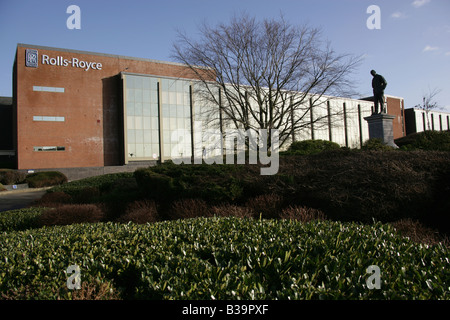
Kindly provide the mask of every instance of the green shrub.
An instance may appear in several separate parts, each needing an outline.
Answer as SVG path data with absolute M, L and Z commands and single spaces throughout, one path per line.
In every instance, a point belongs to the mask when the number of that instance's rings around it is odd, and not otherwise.
M 155 172 L 150 168 L 148 169 L 139 169 L 135 171 L 134 175 L 137 183 L 141 191 L 153 199 L 165 201 L 166 200 L 171 199 L 177 194 L 177 190 L 175 187 L 173 178 L 167 175 Z
M 217 203 L 238 200 L 243 194 L 243 188 L 239 174 L 242 166 L 228 165 L 210 165 L 206 164 L 190 165 L 177 165 L 170 163 L 165 163 L 159 166 L 136 170 L 135 175 L 136 181 L 141 191 L 145 192 L 146 196 L 159 201 L 171 201 L 182 198 L 197 198 L 206 200 L 210 203 Z
M 340 145 L 334 142 L 323 140 L 317 139 L 319 140 L 311 140 L 297 141 L 292 143 L 284 154 L 291 155 L 303 155 L 316 154 L 328 150 L 335 150 L 340 149 Z
M 418 133 L 414 133 L 401 138 L 395 140 L 395 143 L 399 146 L 401 150 L 418 150 L 441 151 L 450 151 L 450 131 L 425 131 Z
M 315 155 L 286 157 L 280 158 L 280 166 L 279 175 L 284 176 L 290 176 L 289 181 L 274 177 L 270 180 L 266 180 L 265 187 L 272 192 L 283 195 L 285 199 L 293 205 L 298 205 L 321 209 L 330 219 L 345 221 L 357 221 L 369 223 L 374 219 L 384 222 L 396 221 L 405 218 L 419 220 L 424 224 L 436 227 L 445 232 L 450 231 L 448 225 L 448 210 L 450 206 L 450 199 L 446 195 L 450 190 L 450 159 L 447 153 L 428 151 L 394 152 L 373 151 L 363 152 L 328 152 Z
M 152 223 L 156 222 L 160 220 L 156 203 L 154 201 L 146 200 L 138 200 L 128 205 L 126 209 L 126 213 L 120 216 L 117 220 L 119 222 L 126 223 L 130 222 L 141 224 L 148 223 Z
M 18 184 L 23 183 L 25 182 L 26 174 L 22 172 L 16 170 L 8 169 L 0 169 L 0 183 L 7 185 Z
M 289 206 L 283 210 L 280 216 L 283 219 L 297 220 L 303 222 L 308 222 L 318 220 L 327 220 L 326 216 L 322 211 L 312 208 L 303 207 L 299 206 Z
M 0 232 L 7 231 L 17 231 L 29 229 L 39 227 L 39 218 L 44 210 L 43 208 L 27 208 L 23 209 L 12 210 L 4 212 L 0 212 Z
M 380 299 L 450 299 L 450 270 L 448 266 L 449 249 L 440 244 L 433 246 L 418 245 L 398 235 L 391 226 L 378 224 L 364 226 L 359 224 L 322 221 L 303 223 L 292 220 L 260 220 L 229 218 L 198 218 L 150 224 L 124 224 L 104 223 L 49 227 L 18 232 L 0 232 L 0 295 L 4 297 L 22 296 L 26 299 L 72 299 L 72 293 L 66 287 L 67 276 L 65 270 L 74 263 L 80 267 L 82 286 L 106 286 L 114 289 L 115 294 L 121 299 L 221 299 L 268 299 L 347 299 L 351 300 Z M 379 266 L 381 273 L 381 289 L 368 290 L 366 281 L 372 275 L 365 270 L 372 265 Z
M 126 179 L 133 179 L 133 172 L 126 172 L 124 173 L 120 173 L 108 174 L 86 178 L 69 182 L 59 186 L 57 186 L 49 190 L 49 192 L 63 192 L 71 196 L 78 196 L 78 194 L 87 188 L 97 188 L 101 192 L 107 192 L 113 189 L 117 185 L 119 180 Z M 123 187 L 120 184 L 119 187 Z
M 266 194 L 254 197 L 249 199 L 246 203 L 246 207 L 252 211 L 255 218 L 259 218 L 259 217 L 267 219 L 273 219 L 278 218 L 283 207 L 283 197 L 277 194 Z
M 65 194 L 71 199 L 65 203 L 82 204 L 94 204 L 101 205 L 105 214 L 105 218 L 109 221 L 113 221 L 125 214 L 128 205 L 133 202 L 141 199 L 141 193 L 136 182 L 133 172 L 123 172 L 91 177 L 83 179 L 72 181 L 59 186 L 54 187 L 47 192 L 50 193 L 60 193 Z
M 378 138 L 373 138 L 369 139 L 365 142 L 364 143 L 361 149 L 364 150 L 374 150 L 378 151 L 389 150 L 395 150 L 394 148 L 384 143 L 382 139 Z
M 92 204 L 74 204 L 70 205 L 63 205 L 56 208 L 49 208 L 44 211 L 39 217 L 39 224 L 48 226 L 57 225 L 67 225 L 81 223 L 88 223 L 99 222 L 104 219 L 104 214 L 101 209 L 97 206 Z
M 33 202 L 33 206 L 38 207 L 55 207 L 63 205 L 72 203 L 72 197 L 69 195 L 63 192 L 46 192 L 41 198 L 36 200 Z
M 44 172 L 38 172 L 30 174 L 27 175 L 26 180 L 30 188 L 37 188 L 51 186 L 60 185 L 67 182 L 67 178 L 63 173 L 56 171 L 46 171 Z
M 212 211 L 209 206 L 204 200 L 198 199 L 181 199 L 173 202 L 168 213 L 168 214 L 171 219 L 185 219 L 199 217 L 205 217 L 212 216 Z
M 0 183 L 0 193 L 2 191 L 6 191 L 7 189 L 2 185 L 4 184 Z

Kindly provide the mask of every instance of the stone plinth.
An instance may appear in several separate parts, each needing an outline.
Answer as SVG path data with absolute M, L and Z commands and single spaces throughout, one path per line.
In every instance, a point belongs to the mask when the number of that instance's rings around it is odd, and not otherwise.
M 382 140 L 386 144 L 395 148 L 399 147 L 394 143 L 393 134 L 393 120 L 395 116 L 382 113 L 383 114 L 374 114 L 368 117 L 363 118 L 368 122 L 369 130 L 369 137 L 370 139 L 374 138 L 378 138 Z

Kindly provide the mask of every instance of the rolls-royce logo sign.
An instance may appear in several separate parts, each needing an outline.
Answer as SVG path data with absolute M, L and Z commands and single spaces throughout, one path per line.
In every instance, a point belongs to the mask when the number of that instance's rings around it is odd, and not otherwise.
M 77 58 L 72 57 L 71 59 L 67 59 L 62 56 L 52 57 L 48 55 L 42 54 L 41 57 L 41 65 L 47 65 L 54 66 L 65 67 L 69 66 L 73 68 L 80 68 L 86 71 L 91 70 L 102 70 L 102 63 L 89 61 L 84 61 Z M 37 68 L 39 58 L 38 54 L 38 50 L 34 49 L 26 49 L 25 54 L 25 63 L 26 67 L 32 67 Z
M 28 67 L 32 67 L 37 68 L 38 66 L 38 50 L 32 49 L 26 49 L 26 66 Z

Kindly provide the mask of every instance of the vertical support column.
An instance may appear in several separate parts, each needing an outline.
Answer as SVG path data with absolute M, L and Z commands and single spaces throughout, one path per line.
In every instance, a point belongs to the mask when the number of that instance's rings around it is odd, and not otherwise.
M 361 147 L 363 146 L 363 142 L 362 125 L 361 109 L 361 105 L 359 103 L 358 106 L 358 118 L 359 130 L 360 146 Z
M 311 139 L 313 140 L 315 139 L 314 128 L 314 122 L 313 107 L 312 98 L 310 98 L 309 101 L 310 109 L 309 107 L 310 115 L 310 123 L 311 135 Z
M 295 123 L 294 118 L 293 98 L 294 97 L 290 97 L 290 107 L 291 125 L 291 131 L 292 143 L 296 142 L 295 141 L 295 131 L 294 127 Z
M 343 105 L 343 109 L 344 123 L 345 140 L 345 144 L 347 148 L 348 146 L 348 133 L 347 116 L 346 108 L 346 104 L 344 101 Z
M 222 101 L 222 92 L 221 88 L 218 89 L 218 93 L 219 111 L 219 121 L 220 131 L 223 139 L 223 131 L 224 133 L 223 126 L 223 118 Z
M 426 123 L 425 114 L 426 113 L 422 112 L 422 117 L 423 131 L 424 131 L 428 130 L 426 128 Z
M 157 98 L 158 108 L 159 129 L 159 147 L 160 159 L 160 163 L 164 163 L 164 157 L 163 136 L 163 129 L 162 108 L 162 96 L 161 83 L 161 79 L 158 79 L 157 84 L 157 94 L 158 100 Z
M 327 104 L 327 111 L 328 123 L 328 127 L 329 141 L 332 141 L 332 128 L 331 113 L 331 109 L 330 102 L 328 99 Z
M 220 128 L 221 150 L 220 150 L 222 157 L 225 153 L 224 151 L 225 145 L 225 136 L 224 138 L 226 127 L 225 129 L 224 122 L 224 116 L 222 96 L 222 90 L 220 87 L 218 90 L 218 95 L 219 95 L 218 99 L 219 105 L 219 124 Z
M 193 94 L 193 90 L 192 81 L 189 86 L 189 95 L 190 115 L 190 124 L 191 142 L 191 163 L 194 163 L 194 117 L 194 111 Z
M 122 78 L 123 80 L 122 85 L 123 93 L 122 98 L 123 96 L 123 158 L 123 162 L 126 166 L 128 163 L 128 150 L 127 123 L 127 92 L 126 87 L 127 89 L 126 80 L 126 75 L 122 74 Z

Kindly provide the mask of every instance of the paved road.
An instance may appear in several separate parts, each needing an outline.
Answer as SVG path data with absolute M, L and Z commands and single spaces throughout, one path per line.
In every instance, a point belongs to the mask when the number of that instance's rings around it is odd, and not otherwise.
M 5 211 L 23 208 L 29 206 L 33 201 L 42 197 L 46 192 L 47 188 L 41 188 L 39 189 L 32 189 L 13 191 L 8 191 L 0 192 L 0 212 Z

